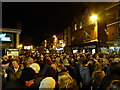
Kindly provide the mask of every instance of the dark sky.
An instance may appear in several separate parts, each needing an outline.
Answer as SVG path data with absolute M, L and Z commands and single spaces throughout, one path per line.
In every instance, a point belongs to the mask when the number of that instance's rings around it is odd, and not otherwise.
M 97 3 L 92 3 L 72 2 L 63 2 L 65 3 L 59 2 L 23 2 L 3 2 L 2 5 L 2 21 L 3 27 L 8 28 L 21 28 L 22 32 L 21 31 L 20 39 L 21 43 L 25 43 L 25 42 L 29 44 L 29 43 L 35 45 L 41 44 L 41 42 L 50 36 L 57 33 L 62 31 L 69 25 L 70 25 L 73 20 L 74 16 L 82 14 L 87 6 L 89 6 L 93 4 L 95 5 Z M 28 41 L 30 42 L 26 42 L 26 40 Z

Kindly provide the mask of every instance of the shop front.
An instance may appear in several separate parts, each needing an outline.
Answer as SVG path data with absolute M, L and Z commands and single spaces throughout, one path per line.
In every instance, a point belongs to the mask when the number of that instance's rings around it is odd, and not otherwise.
M 107 42 L 108 46 L 109 53 L 120 53 L 120 41 L 116 41 L 112 42 Z
M 0 28 L 0 45 L 2 50 L 0 51 L 2 51 L 2 55 L 7 54 L 5 51 L 7 49 L 17 49 L 19 44 L 19 37 L 21 30 L 19 29 L 12 29 L 8 28 L 10 29 L 6 28 L 2 28 L 1 30 Z

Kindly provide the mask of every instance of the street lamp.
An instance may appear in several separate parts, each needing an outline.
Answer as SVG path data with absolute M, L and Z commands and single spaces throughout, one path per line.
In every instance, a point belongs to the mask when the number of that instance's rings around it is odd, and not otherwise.
M 98 18 L 97 15 L 93 14 L 90 18 L 90 19 L 94 24 L 95 20 L 96 22 Z
M 19 47 L 17 48 L 22 49 L 22 46 L 24 45 L 21 44 L 17 46 Z
M 33 49 L 33 45 L 32 46 L 31 44 L 30 49 Z
M 53 35 L 54 40 L 53 41 L 53 48 L 57 48 L 58 37 L 57 39 L 56 35 Z
M 93 40 L 97 40 L 98 42 L 98 23 L 97 19 L 98 21 L 98 16 L 94 14 L 90 16 L 90 19 L 95 26 L 94 25 L 94 29 L 92 37 Z
M 53 38 L 56 38 L 56 35 L 53 35 Z
M 44 40 L 44 47 L 47 47 L 47 40 Z

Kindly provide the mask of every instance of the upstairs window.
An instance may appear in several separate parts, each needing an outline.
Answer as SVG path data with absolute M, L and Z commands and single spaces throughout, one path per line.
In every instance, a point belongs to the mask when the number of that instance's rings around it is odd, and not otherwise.
M 118 18 L 120 18 L 120 7 L 118 7 Z
M 118 39 L 120 39 L 120 25 L 119 23 L 118 30 Z
M 80 22 L 80 27 L 78 28 L 82 29 L 82 22 Z
M 77 30 L 77 25 L 76 23 L 74 27 L 75 31 Z

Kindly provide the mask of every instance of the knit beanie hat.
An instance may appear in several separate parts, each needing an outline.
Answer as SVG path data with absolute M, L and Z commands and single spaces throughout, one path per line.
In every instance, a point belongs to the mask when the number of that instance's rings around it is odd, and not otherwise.
M 39 73 L 40 69 L 40 68 L 39 64 L 35 63 L 32 64 L 28 67 L 30 67 L 36 72 L 34 73 Z
M 50 89 L 50 90 L 55 88 L 56 82 L 52 77 L 47 77 L 43 79 L 40 84 L 39 89 L 39 90 L 44 88 L 49 89 Z
M 20 79 L 20 80 L 24 81 L 28 81 L 34 79 L 35 79 L 36 74 L 34 70 L 30 67 L 26 68 L 22 71 L 22 73 Z

